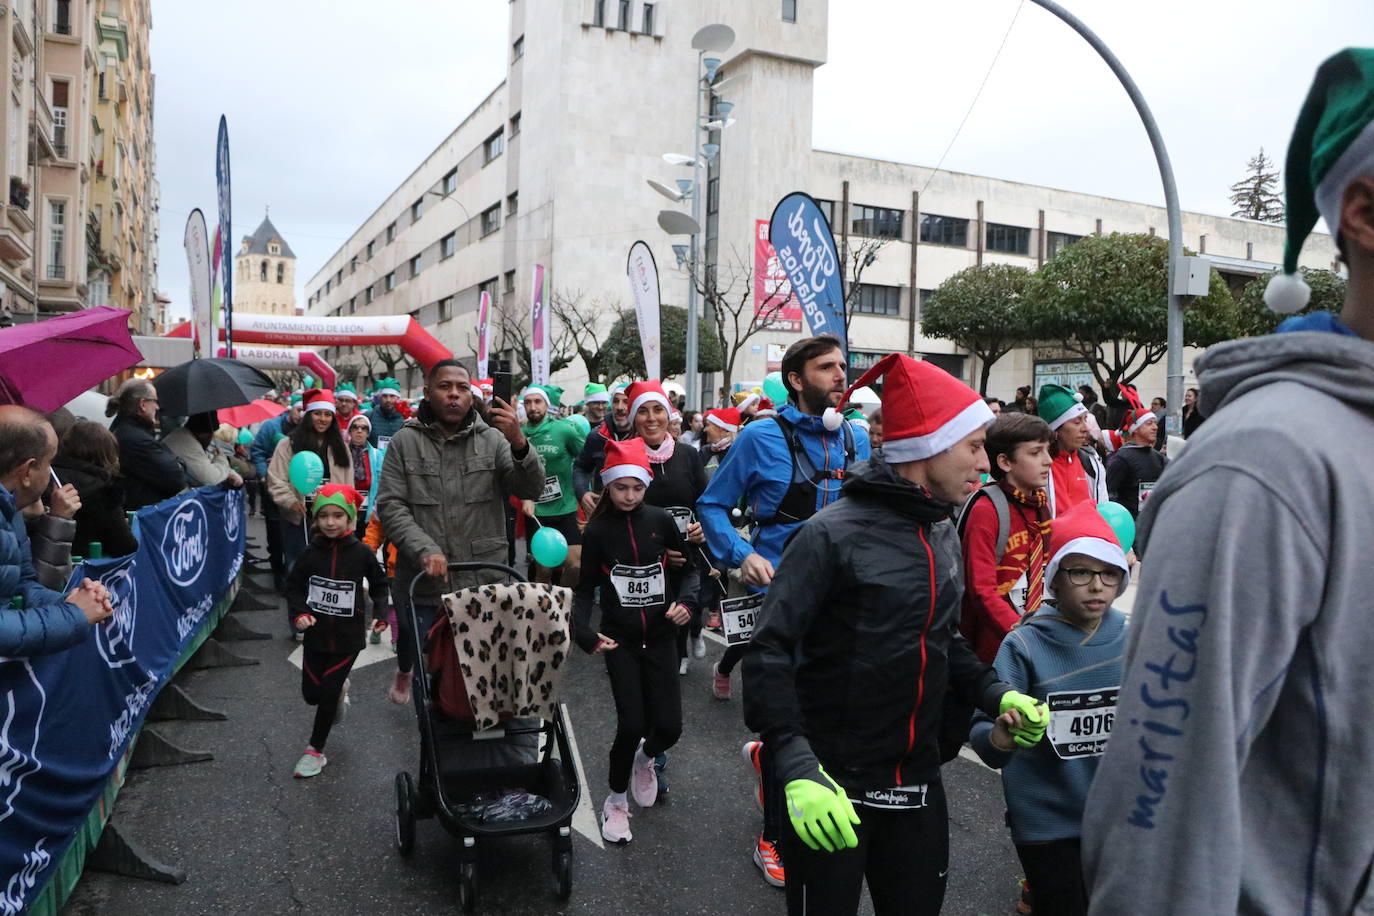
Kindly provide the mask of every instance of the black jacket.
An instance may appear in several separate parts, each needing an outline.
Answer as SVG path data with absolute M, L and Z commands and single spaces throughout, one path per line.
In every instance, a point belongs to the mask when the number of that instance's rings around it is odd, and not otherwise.
M 99 542 L 105 557 L 119 557 L 134 553 L 139 545 L 127 522 L 124 492 L 120 484 L 109 471 L 87 462 L 71 458 L 59 457 L 53 460 L 53 468 L 61 480 L 76 487 L 83 506 L 75 515 L 76 528 L 71 551 L 79 556 L 89 556 L 89 546 L 92 541 Z
M 813 774 L 818 761 L 847 791 L 858 792 L 918 784 L 938 778 L 941 711 L 947 687 L 967 703 L 994 715 L 1008 686 L 998 681 L 994 668 L 980 662 L 957 629 L 963 587 L 960 542 L 949 516 L 954 507 L 898 476 L 883 460 L 875 459 L 852 467 L 840 498 L 800 527 L 788 544 L 769 589 L 744 660 L 745 721 L 774 752 L 782 783 Z
M 698 451 L 688 446 L 676 444 L 671 458 L 663 464 L 650 464 L 652 482 L 645 493 L 645 503 L 663 508 L 678 507 L 694 508 L 697 500 L 705 491 L 707 483 L 706 473 Z
M 313 651 L 344 655 L 361 651 L 365 644 L 367 614 L 362 597 L 365 579 L 374 608 L 386 606 L 388 592 L 386 576 L 373 551 L 351 534 L 334 540 L 317 533 L 293 566 L 287 578 L 285 592 L 291 619 L 303 614 L 312 614 L 317 622 L 305 631 L 305 646 Z M 312 578 L 316 578 L 316 585 L 327 585 L 326 580 L 352 583 L 352 606 L 332 604 L 327 612 L 308 606 Z
M 650 640 L 674 636 L 677 627 L 664 616 L 675 601 L 695 610 L 698 606 L 699 571 L 696 563 L 690 562 L 676 570 L 665 563 L 665 551 L 671 549 L 686 553 L 687 545 L 671 515 L 664 510 L 645 503 L 630 513 L 622 513 L 611 506 L 590 520 L 583 533 L 580 577 L 574 594 L 574 641 L 588 653 L 596 648 L 598 630 L 626 648 L 642 647 Z M 618 565 L 644 567 L 655 564 L 665 566 L 665 591 L 663 601 L 640 607 L 623 607 L 611 579 L 612 570 Z M 602 612 L 600 628 L 592 626 L 593 603 L 599 586 Z
M 187 488 L 188 483 L 184 467 L 173 452 L 155 437 L 153 425 L 139 417 L 131 415 L 119 415 L 109 427 L 119 443 L 121 476 L 125 495 L 126 510 L 133 511 L 169 498 Z
M 613 419 L 608 416 L 604 422 L 587 436 L 581 452 L 574 462 L 573 469 L 574 492 L 579 500 L 589 490 L 598 493 L 602 490 L 600 475 L 604 462 L 604 454 L 608 434 L 617 441 L 622 441 L 634 435 L 632 430 L 621 434 L 615 430 Z
M 1121 504 L 1135 517 L 1139 511 L 1139 484 L 1157 482 L 1169 460 L 1156 449 L 1146 446 L 1126 445 L 1117 452 L 1107 469 L 1107 485 L 1110 499 Z

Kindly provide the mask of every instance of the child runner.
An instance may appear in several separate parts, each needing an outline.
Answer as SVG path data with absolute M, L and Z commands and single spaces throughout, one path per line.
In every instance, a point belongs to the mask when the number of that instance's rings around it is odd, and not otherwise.
M 354 530 L 362 497 L 351 485 L 327 484 L 316 492 L 313 508 L 317 532 L 288 575 L 286 596 L 295 629 L 305 634 L 301 684 L 304 701 L 316 709 L 310 742 L 295 768 L 294 776 L 307 779 L 318 774 L 327 762 L 323 752 L 332 725 L 345 716 L 348 708 L 348 673 L 365 643 L 366 615 L 361 596 L 366 580 L 374 607 L 387 604 L 387 580 L 372 550 L 357 540 Z
M 1081 870 L 1080 835 L 1087 794 L 1112 727 L 1126 638 L 1126 617 L 1110 603 L 1124 591 L 1130 578 L 1126 558 L 1112 530 L 1092 503 L 1083 503 L 1051 522 L 1051 558 L 1046 571 L 1047 601 L 1025 623 L 1011 630 L 996 656 L 995 667 L 1002 681 L 1048 705 L 1050 721 L 1046 740 L 1029 749 L 1019 748 L 1008 730 L 1012 712 L 995 720 L 980 712 L 969 738 L 987 765 L 1003 769 L 1003 784 L 1013 839 L 1034 895 L 1035 916 L 1075 916 L 1087 913 L 1087 896 Z
M 574 639 L 587 653 L 603 654 L 616 708 L 617 730 L 609 755 L 609 794 L 603 806 L 602 837 L 615 844 L 630 842 L 628 788 L 641 808 L 651 807 L 659 796 L 655 760 L 677 742 L 683 724 L 677 670 L 676 629 L 690 620 L 699 570 L 693 562 L 676 569 L 667 563 L 667 551 L 687 552 L 686 542 L 669 512 L 645 503 L 645 493 L 651 482 L 650 461 L 643 440 L 607 441 L 601 478 L 605 490 L 584 531 L 580 579 L 575 591 Z M 593 600 L 596 588 L 601 587 L 601 629 L 592 627 Z

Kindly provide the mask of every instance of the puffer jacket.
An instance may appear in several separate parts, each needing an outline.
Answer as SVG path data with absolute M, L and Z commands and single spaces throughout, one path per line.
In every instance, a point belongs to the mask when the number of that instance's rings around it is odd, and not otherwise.
M 40 583 L 45 587 L 57 591 L 64 589 L 72 574 L 73 539 L 77 530 L 77 521 L 48 514 L 26 516 L 26 527 L 29 537 L 31 558 Z
M 420 570 L 421 557 L 440 552 L 451 562 L 480 562 L 505 564 L 507 557 L 505 507 L 508 496 L 536 500 L 544 486 L 544 469 L 538 453 L 531 445 L 523 458 L 515 458 L 503 433 L 487 424 L 475 407 L 466 426 L 446 437 L 423 403 L 420 410 L 392 439 L 383 463 L 376 509 L 387 536 L 398 550 L 395 574 L 398 605 L 406 599 L 408 587 Z M 445 588 L 440 579 L 426 578 L 417 585 L 416 598 L 423 603 L 435 604 Z M 468 587 L 504 579 L 498 571 L 452 578 L 452 588 Z
M 962 566 L 959 537 L 948 517 L 954 507 L 904 479 L 880 458 L 853 466 L 840 498 L 802 525 L 785 550 L 761 610 L 744 662 L 745 721 L 774 750 L 782 782 L 813 775 L 818 762 L 846 791 L 857 792 L 914 785 L 938 779 L 941 712 L 947 687 L 969 704 L 996 716 L 1001 696 L 1010 689 L 977 657 L 957 630 L 962 592 Z
M 398 411 L 390 410 L 379 406 L 372 410 L 364 412 L 370 422 L 369 443 L 376 448 L 381 446 L 380 440 L 384 438 L 394 438 L 395 434 L 409 421 Z
M 32 562 L 24 517 L 18 509 L 13 494 L 0 486 L 0 657 L 32 657 L 61 651 L 83 642 L 90 627 L 82 611 L 59 594 L 40 585 Z M 24 604 L 23 610 L 10 610 L 9 605 L 13 596 L 21 596 Z
M 137 416 L 121 414 L 115 418 L 110 427 L 119 444 L 121 477 L 125 494 L 126 509 L 133 511 L 169 498 L 187 488 L 188 482 L 185 469 L 174 453 L 155 437 L 153 424 Z

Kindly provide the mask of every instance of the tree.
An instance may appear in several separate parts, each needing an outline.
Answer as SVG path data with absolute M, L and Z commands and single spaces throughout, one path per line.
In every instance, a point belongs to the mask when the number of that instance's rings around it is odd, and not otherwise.
M 494 296 L 491 309 L 491 356 L 496 359 L 500 354 L 509 353 L 512 360 L 513 384 L 516 391 L 522 390 L 531 381 L 532 349 L 532 329 L 529 309 L 516 303 L 514 296 Z M 555 373 L 569 365 L 577 353 L 568 329 L 549 309 L 549 374 Z M 475 353 L 476 341 L 470 338 L 469 343 Z
M 1118 382 L 1129 383 L 1167 354 L 1167 242 L 1162 238 L 1147 235 L 1115 233 L 1084 238 L 1056 255 L 1031 276 L 1026 292 L 1027 337 L 1042 341 L 1054 341 L 1088 363 L 1101 390 L 1114 391 Z M 1191 300 L 1184 315 L 1184 344 L 1203 347 L 1233 337 L 1236 329 L 1236 306 L 1224 281 L 1213 271 L 1207 296 Z
M 844 250 L 838 252 L 840 277 L 846 280 L 844 311 L 847 332 L 854 312 L 854 307 L 858 300 L 862 284 L 862 277 L 866 269 L 876 261 L 881 250 L 893 240 L 887 237 L 856 237 L 849 240 Z
M 625 376 L 642 379 L 646 372 L 635 311 L 631 309 L 623 311 L 609 332 L 600 355 L 600 363 L 609 378 Z M 687 316 L 685 308 L 663 305 L 660 314 L 661 356 L 661 369 L 664 379 L 685 373 Z M 698 332 L 698 372 L 721 372 L 724 365 L 724 354 L 706 319 L 699 319 Z
M 1254 278 L 1244 288 L 1237 302 L 1237 337 L 1256 336 L 1273 333 L 1281 321 L 1288 316 L 1278 314 L 1269 309 L 1263 301 L 1263 292 L 1271 276 Z M 1347 281 L 1331 270 L 1300 268 L 1300 273 L 1313 292 L 1309 304 L 1298 314 L 1307 314 L 1322 310 L 1338 313 L 1342 310 L 1346 293 Z
M 986 264 L 965 269 L 946 279 L 934 292 L 922 309 L 921 322 L 923 335 L 952 341 L 978 358 L 981 364 L 979 392 L 986 396 L 991 369 L 998 360 L 1027 339 L 1025 332 L 1029 321 L 1025 297 L 1032 273 L 1026 268 L 1002 264 Z
M 738 358 L 750 339 L 759 333 L 771 329 L 788 303 L 788 299 L 772 294 L 759 306 L 755 297 L 755 274 L 737 250 L 732 250 L 732 262 L 725 270 L 718 264 L 712 270 L 692 271 L 688 268 L 706 307 L 702 325 L 710 327 L 709 336 L 704 327 L 699 335 L 699 370 L 702 362 L 700 347 L 708 335 L 721 354 L 722 387 L 730 390 Z
M 619 300 L 606 301 L 596 297 L 587 302 L 583 291 L 555 291 L 550 298 L 549 310 L 556 323 L 561 325 L 567 335 L 570 347 L 583 362 L 590 380 L 597 382 L 608 382 L 611 378 L 602 365 L 601 351 L 605 337 L 602 331 L 607 316 L 618 315 L 622 310 Z
M 1231 216 L 1270 222 L 1283 222 L 1285 214 L 1284 204 L 1277 192 L 1279 173 L 1275 168 L 1275 163 L 1267 157 L 1262 147 L 1258 154 L 1247 162 L 1247 177 L 1231 186 L 1231 201 L 1236 208 Z

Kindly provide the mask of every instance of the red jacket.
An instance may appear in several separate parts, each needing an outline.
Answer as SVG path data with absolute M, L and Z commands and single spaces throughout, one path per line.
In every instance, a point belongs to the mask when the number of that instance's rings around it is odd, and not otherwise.
M 1005 636 L 1019 619 L 1020 615 L 1008 595 L 1028 566 L 1035 510 L 1009 499 L 1009 536 L 1001 562 L 996 559 L 998 524 L 996 510 L 989 498 L 976 499 L 970 509 L 963 535 L 965 585 L 961 609 L 960 630 L 980 660 L 991 665 Z M 1042 562 L 1048 562 L 1048 552 L 1042 552 Z

